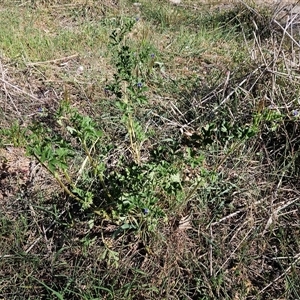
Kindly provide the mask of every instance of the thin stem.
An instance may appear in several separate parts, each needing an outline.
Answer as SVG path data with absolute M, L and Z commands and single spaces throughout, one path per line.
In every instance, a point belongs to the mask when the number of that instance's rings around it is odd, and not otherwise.
M 113 200 L 113 199 L 105 183 L 102 175 L 97 169 L 97 163 L 94 162 L 94 160 L 91 155 L 90 152 L 87 147 L 85 142 L 83 141 L 82 140 L 82 144 L 85 152 L 96 175 L 98 175 L 99 180 L 105 192 L 107 197 L 111 200 Z M 97 142 L 96 140 L 95 144 Z
M 60 177 L 57 172 L 53 172 L 46 164 L 42 162 L 36 154 L 34 154 L 34 156 L 45 169 L 52 175 L 61 187 L 62 187 L 65 192 L 76 200 L 81 203 L 83 203 L 82 199 L 81 199 L 78 197 L 68 189 L 68 188 L 62 181 Z
M 133 122 L 133 116 L 131 112 L 129 110 L 128 114 L 125 110 L 124 114 L 127 120 L 126 125 L 129 136 L 130 142 L 130 146 L 133 152 L 135 162 L 139 165 L 140 165 L 140 153 L 139 148 L 137 145 L 136 137 Z M 127 90 L 127 83 L 126 81 L 124 82 L 123 91 L 124 96 L 123 100 L 129 107 L 130 110 L 133 106 L 133 105 L 130 98 L 128 97 Z

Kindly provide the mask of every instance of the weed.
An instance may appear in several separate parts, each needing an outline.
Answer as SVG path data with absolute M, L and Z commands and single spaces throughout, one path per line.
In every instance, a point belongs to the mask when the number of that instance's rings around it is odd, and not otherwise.
M 57 113 L 57 122 L 63 129 L 65 137 L 57 134 L 47 127 L 42 127 L 38 124 L 31 128 L 32 133 L 30 137 L 30 142 L 28 146 L 28 153 L 34 156 L 47 170 L 55 179 L 67 194 L 75 199 L 82 204 L 83 209 L 90 208 L 93 204 L 93 193 L 88 190 L 84 191 L 77 186 L 77 182 L 79 181 L 81 176 L 85 177 L 86 173 L 87 163 L 91 166 L 93 174 L 100 181 L 105 191 L 105 185 L 103 179 L 103 168 L 100 162 L 96 161 L 92 154 L 97 144 L 100 140 L 102 133 L 96 126 L 90 117 L 86 117 L 79 114 L 77 110 L 71 108 L 67 101 L 63 101 Z M 80 144 L 81 150 L 85 155 L 85 158 L 81 161 L 79 170 L 77 168 L 77 180 L 73 178 L 70 168 L 70 161 L 76 156 L 71 141 L 73 139 Z M 105 196 L 109 197 L 108 192 Z
M 145 131 L 136 117 L 136 112 L 142 104 L 147 103 L 147 99 L 144 94 L 146 90 L 145 82 L 143 74 L 143 68 L 146 58 L 149 62 L 150 52 L 149 54 L 142 52 L 135 52 L 130 48 L 129 44 L 126 40 L 126 35 L 132 28 L 135 22 L 134 20 L 130 19 L 121 20 L 121 29 L 113 31 L 110 37 L 112 41 L 112 50 L 115 51 L 115 64 L 118 72 L 114 74 L 114 82 L 107 86 L 107 90 L 111 91 L 117 98 L 116 105 L 121 114 L 122 121 L 126 128 L 129 135 L 131 149 L 133 153 L 134 160 L 139 166 L 141 163 L 141 148 L 146 139 Z
M 27 140 L 27 136 L 28 132 L 27 129 L 17 122 L 15 122 L 10 126 L 12 127 L 5 129 L 7 128 L 0 129 L 0 135 L 2 136 L 2 140 L 0 145 L 2 146 L 5 144 L 10 144 L 15 147 L 19 147 L 24 145 L 25 144 Z
M 115 101 L 121 120 L 128 132 L 133 161 L 129 163 L 121 160 L 118 170 L 107 173 L 105 164 L 106 154 L 102 152 L 103 147 L 101 147 L 103 133 L 98 126 L 90 117 L 81 115 L 77 110 L 71 107 L 67 99 L 63 100 L 55 116 L 57 129 L 53 129 L 36 124 L 31 130 L 30 142 L 27 152 L 35 157 L 57 181 L 65 193 L 79 202 L 83 210 L 92 209 L 95 213 L 106 215 L 111 214 L 111 218 L 122 224 L 121 229 L 139 229 L 137 218 L 143 220 L 149 220 L 149 225 L 153 230 L 158 218 L 164 215 L 163 208 L 165 202 L 174 202 L 175 206 L 182 202 L 184 198 L 183 184 L 181 171 L 186 162 L 179 155 L 175 155 L 169 162 L 165 161 L 141 163 L 141 149 L 147 138 L 144 129 L 136 117 L 136 111 L 148 102 L 144 93 L 146 89 L 144 77 L 148 74 L 144 67 L 151 65 L 153 58 L 147 51 L 135 52 L 127 45 L 126 36 L 133 26 L 135 21 L 130 19 L 120 20 L 120 28 L 111 34 L 112 48 L 116 53 L 114 59 L 117 71 L 114 75 L 114 82 L 105 88 L 116 96 Z M 79 167 L 75 170 L 71 163 L 75 158 Z M 106 200 L 99 200 L 102 196 Z M 195 160 L 193 166 L 199 161 Z M 82 153 L 86 158 L 81 158 Z M 106 207 L 111 207 L 109 212 Z M 102 187 L 100 191 L 98 184 Z

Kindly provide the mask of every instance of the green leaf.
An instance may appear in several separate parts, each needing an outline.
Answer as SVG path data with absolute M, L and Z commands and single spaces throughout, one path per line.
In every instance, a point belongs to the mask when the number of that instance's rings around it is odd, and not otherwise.
M 124 230 L 132 229 L 136 229 L 136 226 L 128 223 L 124 223 L 120 228 Z
M 177 174 L 172 174 L 170 177 L 171 182 L 175 183 L 178 182 L 176 183 L 181 183 L 180 173 L 175 173 Z

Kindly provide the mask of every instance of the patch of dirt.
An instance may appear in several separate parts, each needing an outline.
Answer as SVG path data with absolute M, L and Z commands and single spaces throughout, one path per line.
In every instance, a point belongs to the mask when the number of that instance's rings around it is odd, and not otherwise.
M 21 148 L 11 147 L 8 147 L 0 149 L 0 200 L 4 200 L 4 197 L 9 197 L 14 195 L 20 188 L 28 183 L 30 179 L 30 168 L 31 162 L 29 158 L 25 156 L 25 150 Z
M 33 158 L 27 157 L 25 149 L 16 147 L 7 147 L 5 148 L 0 148 L 0 201 L 4 201 L 4 199 L 9 199 L 21 192 L 34 194 L 39 191 L 43 191 L 43 195 L 45 199 L 52 196 L 54 192 L 59 190 L 59 186 L 55 181 Z

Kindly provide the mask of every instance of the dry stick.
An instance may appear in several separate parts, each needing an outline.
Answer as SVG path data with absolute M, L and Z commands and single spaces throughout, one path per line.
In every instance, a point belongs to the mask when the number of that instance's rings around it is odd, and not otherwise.
M 229 219 L 245 211 L 248 207 L 244 207 L 244 208 L 237 210 L 237 211 L 230 214 L 226 216 L 215 222 L 211 223 L 212 226 L 220 224 L 220 223 Z M 260 204 L 264 201 L 262 200 L 260 200 L 258 201 L 257 201 L 253 204 L 256 205 Z
M 242 208 L 244 209 L 237 210 L 237 211 L 226 216 L 222 218 L 218 221 L 214 222 L 211 224 L 212 226 L 220 224 L 220 223 L 229 219 L 245 211 L 246 208 Z
M 266 66 L 268 65 L 266 61 L 265 56 L 263 52 L 259 42 L 257 36 L 255 32 L 253 32 L 254 36 L 254 40 L 258 47 L 259 52 L 262 58 L 264 63 Z
M 284 35 L 285 34 L 290 38 L 291 38 L 294 43 L 300 48 L 300 44 L 296 41 L 292 35 L 287 32 L 287 29 L 288 27 L 295 18 L 296 17 L 294 17 L 291 22 L 289 22 L 285 28 L 276 20 L 274 20 L 274 24 L 275 23 L 284 31 Z
M 291 43 L 291 49 L 292 57 L 295 55 L 293 54 L 294 52 L 294 44 L 292 40 Z M 290 29 L 290 33 L 292 37 L 293 35 L 293 24 L 291 24 Z
M 6 86 L 7 83 L 5 79 L 5 75 L 2 63 L 1 62 L 0 60 L 1 74 L 2 72 L 2 79 L 0 79 L 1 80 L 4 82 L 3 87 L 4 87 L 4 91 L 6 96 L 5 109 L 6 110 L 7 99 L 9 98 L 11 102 L 17 113 L 23 122 L 23 119 L 21 115 L 21 114 L 18 109 L 8 92 Z
M 223 91 L 224 84 L 226 82 L 224 82 L 220 84 L 213 90 L 214 91 L 209 92 L 206 96 L 202 98 L 200 103 L 201 105 L 205 103 L 211 99 L 213 97 L 218 94 L 222 93 Z
M 284 40 L 285 34 L 291 39 L 292 43 L 292 55 L 295 56 L 293 55 L 294 49 L 294 44 L 296 44 L 299 48 L 300 46 L 300 44 L 294 39 L 292 29 L 293 25 L 292 27 L 293 22 L 298 15 L 297 13 L 286 25 L 285 28 L 281 25 L 278 21 L 274 20 L 274 24 L 275 22 L 283 31 L 283 36 L 280 45 L 277 57 L 279 56 L 280 50 L 282 47 L 283 42 Z M 287 66 L 285 56 L 283 51 L 282 51 L 284 58 L 284 62 L 288 71 L 289 74 L 287 75 L 290 75 L 290 71 L 288 67 Z M 291 34 L 287 32 L 288 27 L 291 27 Z
M 78 56 L 78 54 L 74 54 L 74 55 L 69 56 L 56 59 L 53 60 L 43 61 L 36 62 L 30 63 L 25 64 L 28 66 L 33 66 L 45 64 L 51 63 L 55 63 L 63 61 L 72 59 Z
M 15 255 L 2 255 L 1 257 L 0 255 L 0 259 L 4 258 L 8 258 L 15 257 Z
M 10 86 L 16 90 L 28 96 L 34 100 L 41 102 L 42 100 L 27 92 L 10 83 L 4 79 L 3 78 L 1 79 L 0 77 L 0 81 L 1 81 L 5 84 L 9 85 Z
M 285 27 L 282 26 L 278 21 L 274 19 L 274 23 L 278 25 L 283 31 L 283 35 L 279 45 L 278 49 L 276 49 L 274 48 L 273 54 L 274 52 L 274 63 L 273 70 L 268 70 L 273 74 L 272 79 L 272 95 L 274 95 L 274 92 L 276 88 L 276 81 L 275 76 L 279 74 L 274 73 L 277 72 L 274 67 L 276 62 L 278 61 L 279 56 L 281 52 L 284 54 L 282 50 L 282 48 L 284 41 L 285 35 L 286 35 L 291 38 L 291 40 L 295 42 L 298 46 L 300 46 L 294 39 L 292 35 L 287 32 L 289 31 L 287 31 L 289 27 L 293 22 L 295 18 L 295 17 L 286 23 Z M 289 77 L 290 73 L 286 76 Z M 284 62 L 286 63 L 285 60 Z
M 258 67 L 250 73 L 245 76 L 245 79 L 240 82 L 229 94 L 217 107 L 212 110 L 215 111 L 222 105 L 235 93 L 237 89 L 242 87 L 245 82 L 258 71 L 262 69 L 264 66 L 264 70 L 268 67 L 263 65 Z M 228 85 L 226 83 L 227 77 L 226 80 L 218 86 L 215 90 L 211 92 L 203 98 L 201 100 L 201 104 L 205 103 L 210 100 L 213 96 L 218 94 L 223 93 L 225 84 L 227 87 Z M 188 125 L 192 124 L 192 123 L 200 117 L 197 118 L 189 123 Z M 229 75 L 227 74 L 226 74 L 227 76 Z
M 285 66 L 285 69 L 287 70 L 287 74 L 290 78 L 291 74 L 292 76 L 291 71 L 292 65 L 292 61 L 287 59 L 285 54 L 284 50 L 282 50 L 283 62 Z M 288 66 L 288 61 L 290 64 L 290 66 Z
M 175 115 L 177 110 L 177 112 L 180 116 L 184 118 L 185 122 L 188 123 L 188 121 L 186 120 L 184 115 L 173 102 L 170 102 L 170 104 L 171 108 L 174 113 Z
M 291 78 L 291 76 L 290 76 L 286 73 L 281 72 L 268 69 L 267 71 L 270 73 L 272 73 L 272 74 L 287 78 Z M 293 79 L 300 79 L 300 76 L 297 76 L 293 75 Z
M 242 89 L 243 84 L 252 76 L 258 71 L 262 69 L 261 74 L 256 80 L 254 84 L 252 85 L 251 90 L 255 84 L 266 70 L 268 70 L 268 68 L 271 63 L 270 64 L 265 66 L 263 65 L 258 67 L 246 76 L 246 78 L 239 83 L 227 96 L 219 105 L 212 110 L 214 112 L 220 108 L 225 102 L 229 100 L 231 96 L 235 93 L 238 88 L 241 89 Z M 207 95 L 206 97 L 201 100 L 201 104 L 202 104 L 208 101 L 214 95 L 222 93 L 224 90 L 225 81 L 224 83 L 220 84 L 217 88 L 217 89 L 221 86 L 223 86 L 223 88 L 219 90 L 215 90 Z M 186 125 L 189 125 L 196 121 L 196 120 L 200 118 L 200 116 L 189 123 Z
M 267 285 L 260 291 L 259 291 L 257 295 L 260 295 L 261 294 L 271 286 L 284 276 L 290 271 L 292 267 L 296 265 L 300 259 L 300 253 L 299 253 L 294 257 L 296 258 L 294 262 L 280 275 Z
M 226 91 L 230 80 L 230 75 L 231 75 L 230 71 L 227 71 L 226 76 L 225 82 L 224 84 L 222 98 L 226 97 L 225 96 Z
M 91 154 L 95 146 L 99 139 L 98 137 L 91 147 L 88 153 L 88 154 L 82 164 L 78 172 L 78 174 L 77 178 L 75 182 L 75 186 L 76 186 L 84 170 L 86 165 L 89 160 L 90 158 L 91 160 Z
M 236 87 L 228 94 L 226 98 L 224 98 L 222 102 L 216 107 L 213 110 L 213 112 L 217 111 L 224 103 L 228 101 L 233 94 L 239 89 L 237 88 L 241 88 L 246 81 L 248 80 L 248 76 L 238 84 L 237 87 Z M 260 70 L 261 67 L 256 68 L 253 72 L 252 71 L 250 75 L 256 74 L 255 73 L 259 70 Z
M 213 239 L 212 224 L 210 226 L 210 237 L 211 241 L 209 247 L 209 252 L 210 268 L 210 275 L 212 278 L 213 274 L 213 261 L 212 263 L 213 255 L 213 247 L 212 243 Z
M 43 229 L 39 226 L 38 221 L 37 223 L 35 216 L 36 218 L 36 213 L 32 205 L 30 203 L 29 206 L 34 222 L 38 229 L 40 233 L 44 235 L 45 240 L 47 241 L 46 233 L 44 227 L 43 225 Z
M 6 86 L 6 84 L 3 85 L 6 98 L 4 111 L 6 111 L 6 107 L 8 98 L 8 92 Z M 2 80 L 5 80 L 5 76 L 3 66 L 0 60 L 1 73 L 2 75 Z
M 226 216 L 215 222 L 211 223 L 211 226 L 214 226 L 219 224 L 245 211 L 248 207 L 244 207 L 244 208 L 238 210 Z M 288 202 L 277 208 L 273 214 L 275 213 L 276 215 L 282 210 L 300 199 L 299 197 Z M 264 200 L 259 200 L 254 203 L 255 206 L 262 203 L 263 201 Z M 289 191 L 294 191 L 295 190 L 291 190 Z M 281 190 L 285 190 L 286 189 L 283 189 Z M 287 190 L 288 191 L 290 190 Z
M 291 38 L 292 42 L 295 42 L 299 47 L 300 45 L 294 39 L 292 35 L 288 33 L 288 29 L 292 24 L 296 16 L 288 22 L 286 23 L 285 28 L 281 25 L 278 21 L 274 20 L 275 23 L 280 26 L 283 31 L 283 35 L 277 53 L 276 62 L 278 59 L 279 55 L 281 51 L 284 40 L 285 34 L 286 34 Z M 274 54 L 276 53 L 274 50 Z
M 279 216 L 278 213 L 287 207 L 296 202 L 300 199 L 300 198 L 296 198 L 280 206 L 272 212 L 268 220 L 264 230 L 262 234 L 263 236 L 272 224 L 278 217 Z
M 180 128 L 188 127 L 188 125 L 182 125 L 179 123 L 162 116 L 153 112 L 151 112 L 152 115 L 159 118 L 164 121 L 168 122 L 168 124 L 173 125 L 175 127 L 182 127 Z
M 43 237 L 41 234 L 26 250 L 25 253 L 28 254 L 32 249 Z M 57 221 L 55 220 L 43 231 L 44 235 L 54 226 Z M 4 256 L 0 256 L 0 258 L 9 258 L 15 256 L 13 255 L 2 255 Z M 66 211 L 65 209 L 58 217 L 58 220 Z
M 241 2 L 245 7 L 246 5 L 246 8 L 260 17 L 262 16 L 257 12 L 259 11 L 257 11 L 246 3 L 245 1 L 239 0 L 239 2 Z

